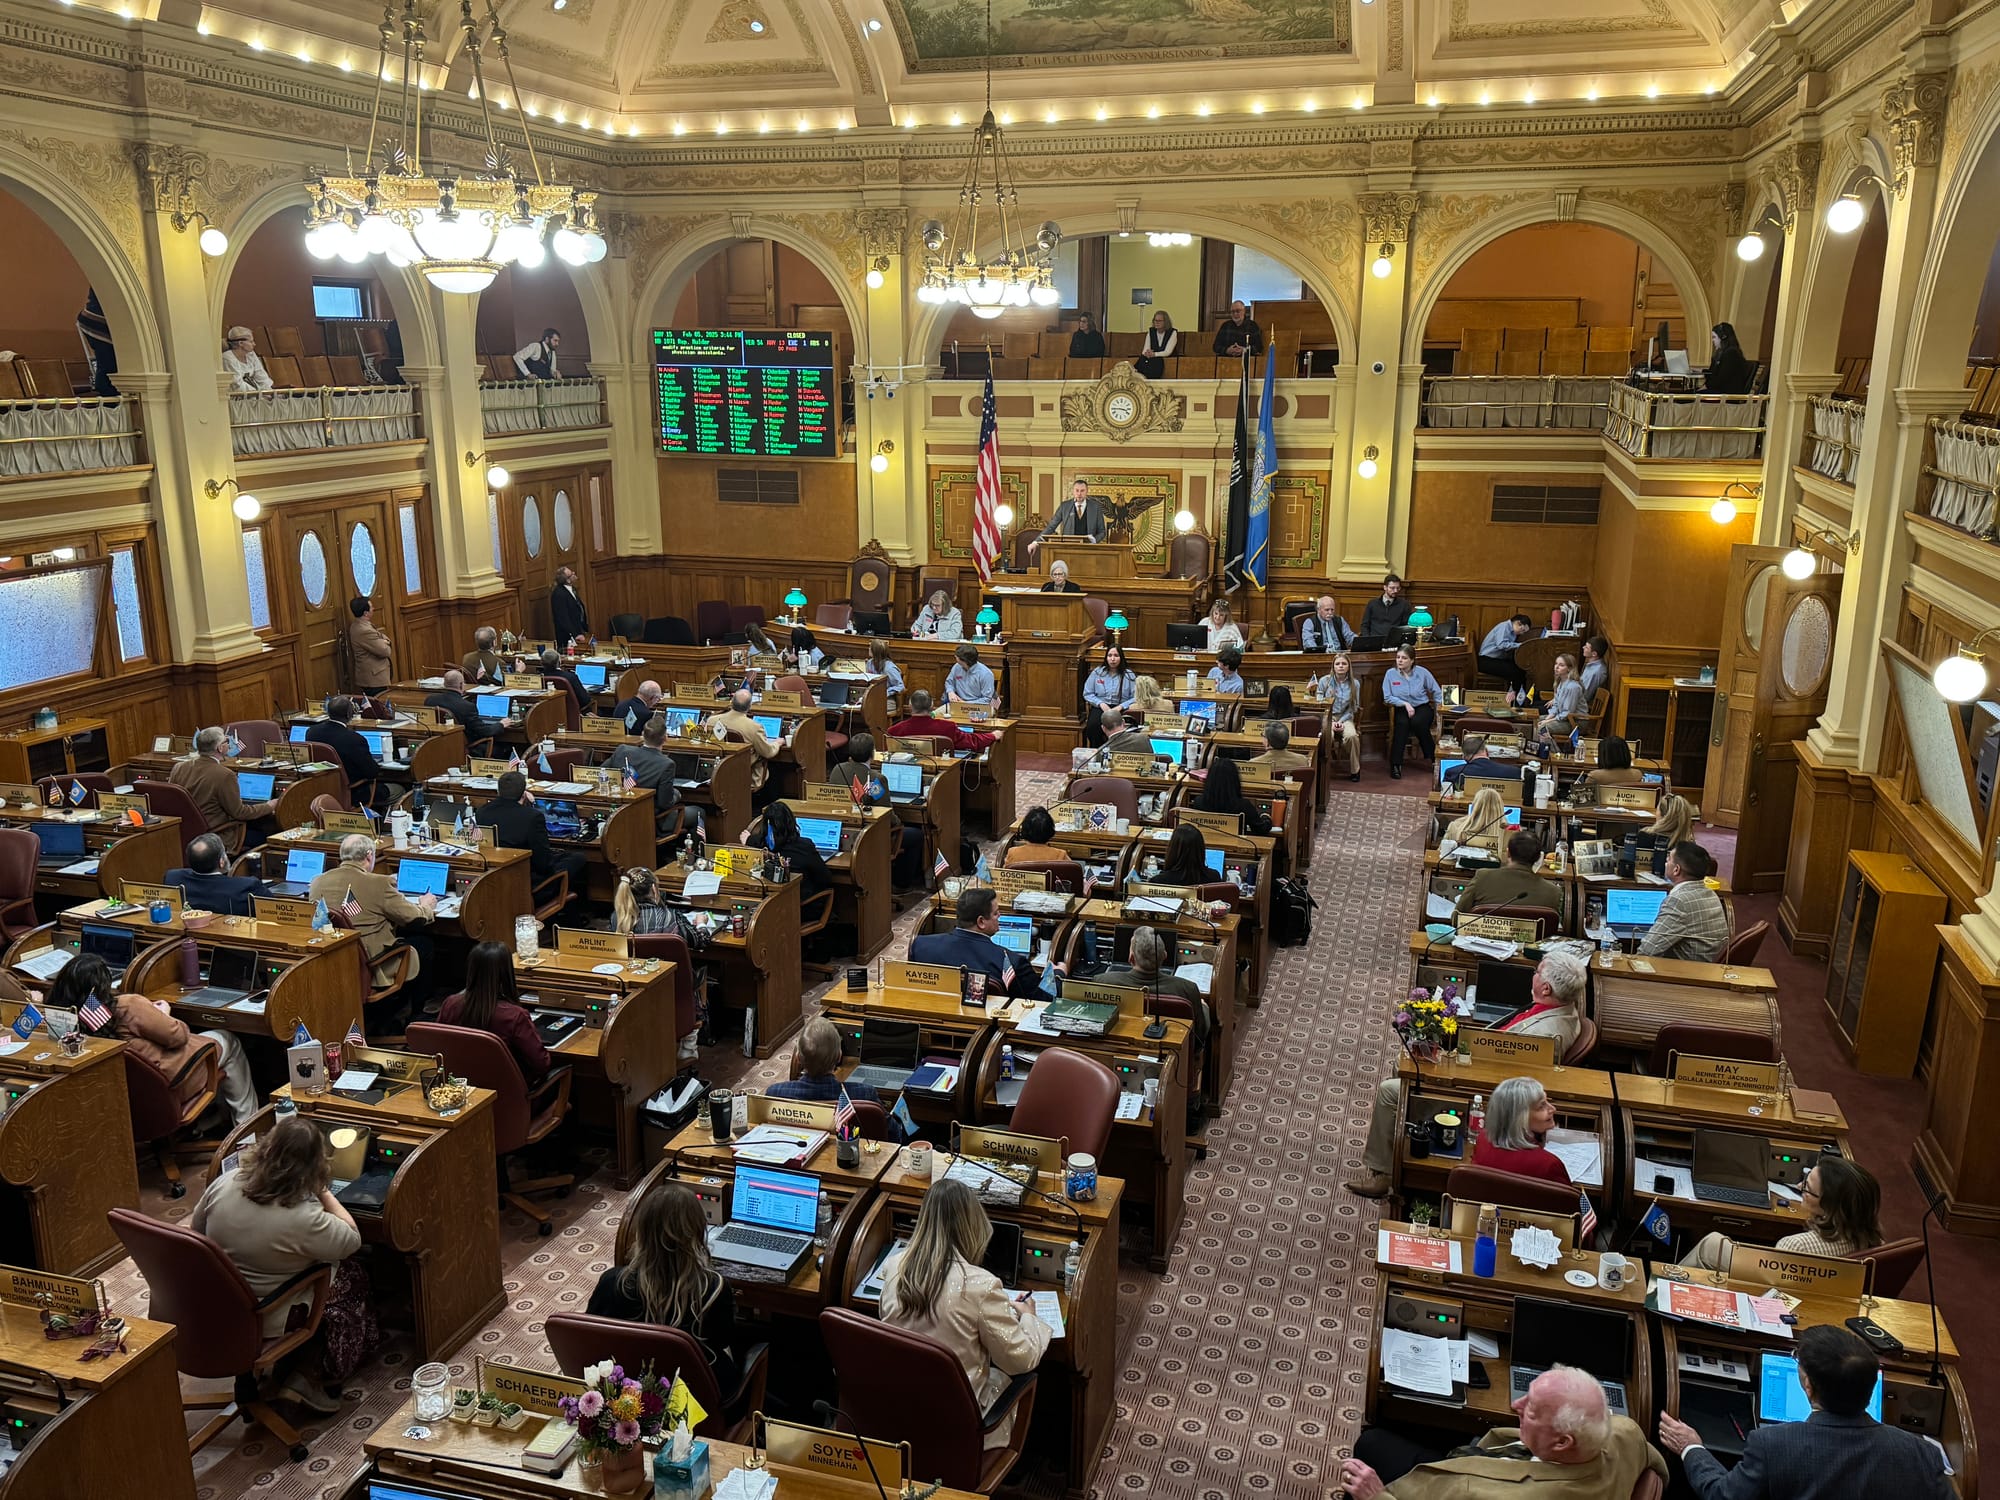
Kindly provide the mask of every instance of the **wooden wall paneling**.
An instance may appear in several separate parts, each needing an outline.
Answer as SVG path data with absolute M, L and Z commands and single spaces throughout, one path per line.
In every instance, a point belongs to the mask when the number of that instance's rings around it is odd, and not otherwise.
M 845 563 L 858 551 L 857 466 L 851 459 L 782 461 L 751 459 L 716 459 L 675 456 L 658 458 L 662 537 L 669 557 L 761 559 L 772 562 L 807 560 Z M 721 468 L 790 471 L 798 476 L 799 503 L 795 506 L 725 503 L 718 499 L 717 473 Z

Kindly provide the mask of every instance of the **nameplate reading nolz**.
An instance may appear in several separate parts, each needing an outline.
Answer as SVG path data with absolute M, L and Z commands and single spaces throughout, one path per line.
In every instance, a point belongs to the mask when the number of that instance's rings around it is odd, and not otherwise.
M 311 926 L 316 910 L 315 901 L 280 897 L 252 896 L 253 916 L 260 920 L 267 920 L 293 925 Z
M 1675 1052 L 1670 1055 L 1670 1079 L 1674 1082 L 1754 1092 L 1773 1092 L 1779 1087 L 1781 1067 L 1777 1064 Z
M 1844 1301 L 1857 1301 L 1868 1294 L 1873 1265 L 1871 1261 L 1839 1259 L 1734 1242 L 1726 1268 L 1729 1279 L 1761 1287 L 1775 1286 L 1802 1292 L 1809 1292 Z
M 884 960 L 882 977 L 883 988 L 949 995 L 956 998 L 963 989 L 963 970 L 957 967 Z
M 583 1382 L 560 1375 L 489 1363 L 481 1356 L 475 1356 L 477 1388 L 482 1395 L 491 1395 L 540 1415 L 555 1417 L 558 1413 L 558 1401 L 563 1397 L 579 1397 L 585 1389 Z
M 877 1482 L 892 1495 L 900 1489 L 907 1466 L 903 1446 L 857 1439 L 845 1433 L 764 1418 L 766 1459 L 771 1466 L 789 1468 L 865 1485 L 871 1490 Z M 860 1441 L 866 1441 L 867 1455 L 862 1454 Z
M 1491 1062 L 1505 1066 L 1530 1065 L 1554 1067 L 1559 1061 L 1555 1037 L 1543 1035 L 1525 1034 L 1494 1030 L 1468 1029 L 1461 1033 L 1473 1060 Z

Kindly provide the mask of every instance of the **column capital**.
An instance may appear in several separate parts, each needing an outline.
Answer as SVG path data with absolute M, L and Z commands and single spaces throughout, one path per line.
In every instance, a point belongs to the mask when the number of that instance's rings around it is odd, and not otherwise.
M 1891 136 L 1892 189 L 1897 198 L 1906 197 L 1918 168 L 1935 168 L 1940 162 L 1946 111 L 1949 102 L 1951 71 L 1913 73 L 1885 89 L 1880 110 Z
M 149 402 L 165 399 L 173 387 L 173 377 L 170 372 L 132 371 L 121 369 L 112 375 L 113 382 L 121 394 L 133 395 Z
M 448 374 L 448 366 L 442 365 L 403 364 L 399 369 L 406 382 L 427 389 L 434 389 L 442 385 Z
M 1891 395 L 1902 426 L 1923 426 L 1931 416 L 1957 417 L 1964 412 L 1967 392 L 1962 388 L 1897 387 Z
M 1818 395 L 1830 394 L 1838 388 L 1841 378 L 1838 374 L 1812 374 L 1790 373 L 1785 377 L 1787 388 L 1792 395 L 1803 398 Z
M 1368 244 L 1389 243 L 1405 243 L 1409 240 L 1413 218 L 1419 206 L 1420 195 L 1414 192 L 1401 191 L 1362 192 L 1355 201 L 1363 217 L 1363 238 Z

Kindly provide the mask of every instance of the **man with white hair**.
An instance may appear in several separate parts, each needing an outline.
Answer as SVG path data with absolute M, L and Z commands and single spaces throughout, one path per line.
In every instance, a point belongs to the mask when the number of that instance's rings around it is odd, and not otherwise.
M 627 734 L 637 734 L 652 716 L 663 696 L 663 690 L 657 681 L 647 680 L 640 683 L 632 697 L 617 703 L 610 711 L 610 717 L 622 722 Z
M 239 324 L 227 330 L 221 362 L 223 371 L 232 378 L 231 392 L 270 391 L 274 383 L 256 351 L 253 330 Z
M 1365 1429 L 1356 1441 L 1354 1457 L 1342 1461 L 1340 1481 L 1349 1500 L 1488 1500 L 1531 1493 L 1538 1500 L 1627 1500 L 1644 1471 L 1667 1478 L 1666 1462 L 1631 1419 L 1610 1415 L 1600 1382 L 1583 1370 L 1560 1365 L 1538 1376 L 1513 1407 L 1520 1425 L 1488 1429 L 1477 1441 L 1440 1457 L 1386 1429 Z
M 242 800 L 236 772 L 223 764 L 230 752 L 230 736 L 224 728 L 211 725 L 196 732 L 194 754 L 176 763 L 169 772 L 169 782 L 185 791 L 212 831 L 221 839 L 226 854 L 232 858 L 244 848 L 247 824 L 270 817 L 277 811 L 276 799 L 247 803 Z
M 399 891 L 393 878 L 375 871 L 378 843 L 373 835 L 354 833 L 341 839 L 338 864 L 313 879 L 307 891 L 311 899 L 324 900 L 330 910 L 344 910 L 371 962 L 400 941 L 409 944 L 416 960 L 408 975 L 413 981 L 435 954 L 429 935 L 416 929 L 428 926 L 434 918 L 438 898 L 427 892 L 413 902 Z M 370 1014 L 368 1031 L 400 1031 L 409 1003 L 416 999 L 414 984 L 406 984 L 398 997 L 405 1015 Z M 374 981 L 379 984 L 394 977 L 377 973 Z
M 1525 1035 L 1547 1035 L 1555 1038 L 1559 1057 L 1567 1053 L 1579 1032 L 1588 971 L 1582 960 L 1567 952 L 1550 952 L 1540 960 L 1531 982 L 1530 1005 L 1494 1029 Z M 1348 1191 L 1362 1197 L 1380 1199 L 1390 1191 L 1402 1087 L 1400 1079 L 1393 1074 L 1379 1083 L 1362 1160 L 1362 1172 L 1345 1184 Z
M 467 679 L 475 683 L 500 684 L 506 669 L 506 663 L 497 651 L 498 633 L 492 626 L 478 628 L 474 635 L 474 649 L 463 657 L 461 665 Z

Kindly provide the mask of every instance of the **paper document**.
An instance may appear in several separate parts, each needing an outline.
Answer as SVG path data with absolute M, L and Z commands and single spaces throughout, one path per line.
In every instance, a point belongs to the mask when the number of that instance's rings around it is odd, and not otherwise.
M 1056 1037 L 1062 1034 L 1042 1023 L 1047 1008 L 1046 1005 L 1038 1005 L 1020 1014 L 1015 1023 L 1015 1030 L 1029 1034 Z
M 1115 1120 L 1135 1121 L 1140 1118 L 1144 1102 L 1142 1094 L 1120 1092 L 1114 1115 Z
M 1050 1329 L 1053 1337 L 1065 1337 L 1065 1324 L 1061 1309 L 1059 1292 L 1037 1290 L 1032 1293 L 1032 1311 Z
M 735 1141 L 731 1149 L 736 1158 L 781 1165 L 802 1164 L 828 1139 L 825 1132 L 794 1127 L 765 1124 L 753 1127 Z
M 1450 920 L 1454 917 L 1456 909 L 1454 902 L 1434 891 L 1427 891 L 1425 903 L 1425 915 L 1427 919 Z
M 566 781 L 539 782 L 534 783 L 535 792 L 559 796 L 574 796 L 586 794 L 594 789 L 590 783 Z
M 76 955 L 71 949 L 50 947 L 36 952 L 15 962 L 14 967 L 40 980 L 52 981 Z
M 1128 904 L 1132 911 L 1137 912 L 1175 916 L 1179 914 L 1182 904 L 1179 898 L 1140 896 L 1131 899 Z
M 1458 1240 L 1434 1238 L 1426 1235 L 1378 1229 L 1377 1263 L 1383 1265 L 1399 1265 L 1421 1270 L 1461 1273 L 1463 1268 L 1462 1251 Z
M 1468 1329 L 1466 1339 L 1470 1352 L 1484 1359 L 1498 1358 L 1499 1353 L 1498 1340 L 1492 1335 Z
M 462 908 L 462 898 L 455 895 L 440 899 L 435 908 L 435 917 L 442 919 L 450 919 L 458 916 Z
M 1562 1257 L 1561 1243 L 1551 1231 L 1536 1225 L 1521 1225 L 1514 1230 L 1510 1243 L 1511 1254 L 1521 1263 L 1543 1269 L 1553 1266 Z
M 1191 962 L 1180 965 L 1174 972 L 1176 977 L 1187 979 L 1194 983 L 1205 996 L 1213 993 L 1214 965 L 1211 963 L 1197 963 Z
M 346 1069 L 332 1082 L 332 1087 L 337 1090 L 357 1092 L 365 1091 L 373 1087 L 379 1078 L 379 1070 L 359 1069 Z
M 1556 1127 L 1549 1132 L 1544 1143 L 1547 1149 L 1563 1162 L 1572 1182 L 1580 1186 L 1603 1186 L 1601 1141 L 1593 1134 L 1579 1130 Z
M 704 896 L 718 894 L 721 888 L 721 876 L 713 871 L 690 871 L 685 877 L 682 894 L 688 897 Z
M 739 1468 L 732 1470 L 719 1481 L 715 1488 L 715 1500 L 771 1500 L 777 1487 L 777 1476 L 769 1469 L 748 1470 Z
M 262 1015 L 266 1012 L 267 993 L 261 993 L 257 995 L 245 997 L 230 1004 L 227 1009 L 247 1014 Z
M 1684 1165 L 1659 1163 L 1635 1155 L 1633 1163 L 1633 1188 L 1640 1196 L 1669 1196 L 1680 1199 L 1691 1200 L 1695 1197 L 1690 1168 Z M 1661 1177 L 1670 1178 L 1670 1186 L 1663 1191 L 1656 1180 Z
M 1386 1381 L 1402 1389 L 1422 1394 L 1450 1396 L 1453 1388 L 1452 1359 L 1448 1346 L 1451 1341 L 1414 1334 L 1398 1329 L 1384 1328 L 1381 1333 L 1381 1367 Z
M 58 872 L 66 875 L 83 876 L 92 876 L 98 873 L 100 861 L 96 858 L 87 858 L 64 867 Z
M 1455 949 L 1495 959 L 1509 959 L 1520 953 L 1521 947 L 1518 943 L 1501 940 L 1461 934 L 1454 937 L 1452 945 Z
M 1791 1204 L 1798 1204 L 1802 1202 L 1802 1193 L 1784 1184 L 1770 1180 L 1767 1184 L 1768 1190 L 1782 1201 Z

